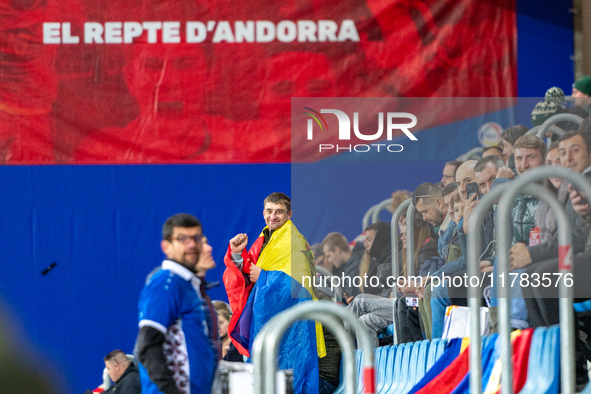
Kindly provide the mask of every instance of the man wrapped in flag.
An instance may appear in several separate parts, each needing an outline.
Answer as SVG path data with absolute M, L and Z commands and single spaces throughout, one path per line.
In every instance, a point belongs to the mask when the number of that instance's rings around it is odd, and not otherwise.
M 282 193 L 273 193 L 264 200 L 264 218 L 267 225 L 247 253 L 248 238 L 246 234 L 239 234 L 232 238 L 225 258 L 226 270 L 223 277 L 233 314 L 228 330 L 232 341 L 241 354 L 250 356 L 251 347 L 257 334 L 273 316 L 301 302 L 316 300 L 314 289 L 310 286 L 312 281 L 303 278 L 313 278 L 315 271 L 314 259 L 308 243 L 291 221 L 291 202 L 288 196 Z M 324 339 L 321 324 L 308 321 L 298 321 L 285 333 L 279 352 L 279 369 L 294 369 L 294 393 L 318 393 L 318 358 L 325 355 Z

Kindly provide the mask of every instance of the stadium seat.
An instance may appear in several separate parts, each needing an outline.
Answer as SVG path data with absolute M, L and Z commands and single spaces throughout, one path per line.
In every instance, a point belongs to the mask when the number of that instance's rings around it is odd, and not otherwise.
M 559 387 L 560 348 L 560 333 L 559 326 L 555 325 L 543 331 L 543 345 L 540 353 L 541 357 L 535 359 L 531 353 L 530 355 L 528 373 L 528 378 L 524 387 L 519 394 L 543 394 L 558 393 Z M 530 379 L 530 374 L 533 374 L 532 379 L 535 379 L 535 383 L 528 386 Z M 532 347 L 531 352 L 536 351 L 532 341 Z

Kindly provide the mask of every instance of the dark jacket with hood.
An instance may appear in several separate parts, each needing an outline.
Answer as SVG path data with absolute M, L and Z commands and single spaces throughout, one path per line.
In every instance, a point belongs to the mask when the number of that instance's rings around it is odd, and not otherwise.
M 376 235 L 369 253 L 371 260 L 367 274 L 367 285 L 364 289 L 364 293 L 377 295 L 388 296 L 391 290 L 387 284 L 387 279 L 392 274 L 391 253 L 391 234 L 390 223 L 381 222 L 376 232 Z M 379 283 L 374 279 L 371 281 L 372 276 L 378 278 Z M 370 280 L 375 286 L 371 286 Z

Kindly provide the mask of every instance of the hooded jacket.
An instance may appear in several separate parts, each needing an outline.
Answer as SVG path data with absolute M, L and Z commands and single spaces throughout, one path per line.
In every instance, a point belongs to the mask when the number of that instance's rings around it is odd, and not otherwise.
M 392 271 L 391 258 L 391 234 L 390 223 L 381 222 L 376 232 L 376 235 L 369 253 L 371 260 L 367 274 L 367 287 L 364 282 L 364 293 L 377 295 L 388 296 L 391 291 L 387 284 L 387 280 Z M 372 277 L 377 277 L 379 281 L 371 280 Z M 378 286 L 372 286 L 372 283 Z

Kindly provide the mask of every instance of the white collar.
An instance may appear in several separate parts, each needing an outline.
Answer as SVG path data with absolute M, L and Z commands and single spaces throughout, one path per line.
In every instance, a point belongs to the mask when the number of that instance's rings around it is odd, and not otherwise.
M 179 276 L 185 280 L 185 281 L 189 281 L 195 278 L 199 279 L 195 274 L 185 267 L 178 263 L 171 260 L 164 260 L 161 267 L 164 270 L 168 270 Z

